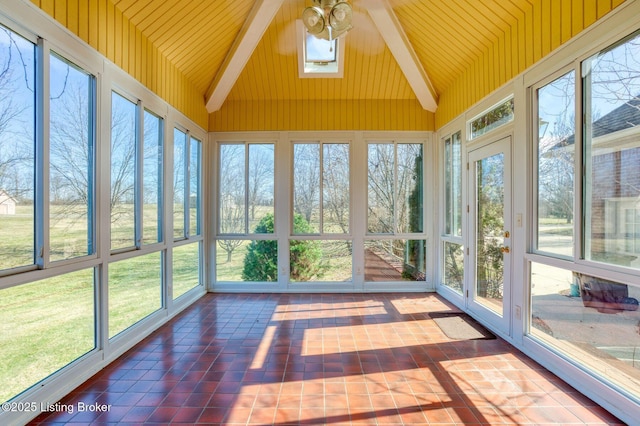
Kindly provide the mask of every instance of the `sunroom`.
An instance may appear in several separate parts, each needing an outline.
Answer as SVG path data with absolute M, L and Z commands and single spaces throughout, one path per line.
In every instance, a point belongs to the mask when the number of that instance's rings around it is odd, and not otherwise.
M 1 424 L 26 423 L 208 294 L 436 294 L 625 422 L 633 423 L 640 413 L 640 73 L 640 3 L 633 1 L 524 0 L 488 1 L 340 0 L 177 1 L 147 0 L 0 0 L 0 359 Z

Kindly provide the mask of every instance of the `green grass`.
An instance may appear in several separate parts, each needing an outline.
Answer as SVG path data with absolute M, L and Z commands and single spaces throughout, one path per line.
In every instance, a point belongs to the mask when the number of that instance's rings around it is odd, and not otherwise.
M 352 255 L 348 250 L 344 241 L 319 241 L 323 254 L 323 262 L 325 262 L 326 267 L 322 276 L 316 277 L 311 281 L 318 281 L 339 282 L 352 280 Z M 241 245 L 234 249 L 230 262 L 227 258 L 227 253 L 218 245 L 216 245 L 216 281 L 243 282 L 242 273 L 244 265 L 244 260 L 250 241 L 242 241 Z
M 6 289 L 0 291 L 0 357 L 0 401 L 6 401 L 94 348 L 94 321 L 93 268 Z
M 0 290 L 0 392 L 0 401 L 8 400 L 95 348 L 95 318 L 93 268 L 75 272 Z M 158 252 L 109 264 L 109 336 L 113 337 L 161 307 L 161 270 L 160 253 Z M 17 215 L 0 215 L 0 269 L 33 264 L 33 225 L 32 206 L 20 206 Z M 174 297 L 178 297 L 199 284 L 198 263 L 198 242 L 175 248 L 173 257 Z M 86 225 L 65 218 L 50 230 L 52 242 L 62 241 L 67 249 L 53 252 L 62 254 L 61 258 L 73 253 L 80 256 L 86 252 Z M 73 245 L 84 247 L 80 250 L 69 250 Z M 147 212 L 153 217 L 156 212 L 146 208 L 145 217 Z M 152 225 L 149 232 L 156 232 Z

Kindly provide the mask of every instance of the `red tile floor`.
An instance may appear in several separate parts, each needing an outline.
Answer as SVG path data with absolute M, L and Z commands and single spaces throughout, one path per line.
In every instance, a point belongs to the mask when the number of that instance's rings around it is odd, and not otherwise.
M 109 411 L 102 413 L 81 412 L 40 415 L 33 424 L 149 424 L 274 425 L 351 424 L 374 425 L 599 424 L 623 424 L 603 409 L 501 339 L 453 340 L 447 337 L 430 317 L 430 313 L 456 310 L 436 294 L 323 294 L 290 295 L 208 294 L 62 400 L 63 404 L 111 404 Z

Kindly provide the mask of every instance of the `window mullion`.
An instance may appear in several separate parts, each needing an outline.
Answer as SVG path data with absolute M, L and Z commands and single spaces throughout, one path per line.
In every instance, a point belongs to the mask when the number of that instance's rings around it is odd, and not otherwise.
M 36 80 L 36 120 L 35 169 L 35 225 L 35 262 L 39 268 L 46 268 L 49 264 L 49 245 L 50 241 L 49 228 L 49 162 L 50 130 L 49 126 L 50 116 L 49 100 L 50 86 L 50 55 L 48 41 L 39 38 L 37 51 Z
M 319 204 L 318 208 L 319 212 L 319 234 L 324 234 L 324 224 L 323 220 L 324 216 L 324 153 L 324 144 L 321 142 L 319 142 Z
M 186 130 L 185 135 L 185 142 L 183 160 L 183 168 L 184 172 L 183 187 L 184 194 L 183 199 L 183 209 L 184 213 L 183 217 L 184 233 L 184 238 L 188 239 L 190 235 L 189 223 L 189 219 L 190 213 L 189 208 L 190 192 L 189 194 L 190 162 L 189 160 L 190 156 L 190 132 Z
M 136 248 L 141 249 L 143 238 L 143 180 L 144 173 L 143 169 L 144 149 L 144 109 L 141 101 L 138 101 L 136 109 L 135 128 L 135 167 L 134 190 L 134 239 Z
M 395 235 L 398 231 L 398 211 L 397 207 L 398 195 L 398 145 L 394 140 L 393 145 L 393 192 L 392 196 L 393 224 L 393 228 L 390 235 Z
M 245 144 L 244 167 L 244 218 L 244 226 L 245 234 L 250 234 L 249 223 L 249 191 L 250 189 L 249 184 L 249 180 L 250 148 L 250 144 Z

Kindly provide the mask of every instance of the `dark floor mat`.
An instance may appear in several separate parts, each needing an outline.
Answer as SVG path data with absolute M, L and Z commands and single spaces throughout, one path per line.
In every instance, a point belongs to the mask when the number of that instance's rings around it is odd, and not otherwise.
M 493 334 L 467 314 L 459 312 L 443 312 L 441 313 L 436 312 L 428 314 L 448 337 L 455 340 L 486 340 L 497 338 Z

